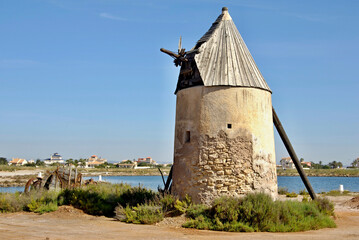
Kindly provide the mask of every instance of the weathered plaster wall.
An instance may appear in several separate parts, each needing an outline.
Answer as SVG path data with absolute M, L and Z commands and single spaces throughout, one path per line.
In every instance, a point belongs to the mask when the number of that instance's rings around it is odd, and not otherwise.
M 272 114 L 271 93 L 260 89 L 235 87 L 210 87 L 199 86 L 181 90 L 177 94 L 176 123 L 175 130 L 175 148 L 173 182 L 172 191 L 181 197 L 188 193 L 194 201 L 199 202 L 209 203 L 215 198 L 221 195 L 241 195 L 248 192 L 257 191 L 264 191 L 275 197 L 277 193 L 277 184 L 275 160 L 273 126 Z M 186 131 L 190 131 L 190 142 L 186 142 Z M 232 128 L 227 128 L 230 123 Z

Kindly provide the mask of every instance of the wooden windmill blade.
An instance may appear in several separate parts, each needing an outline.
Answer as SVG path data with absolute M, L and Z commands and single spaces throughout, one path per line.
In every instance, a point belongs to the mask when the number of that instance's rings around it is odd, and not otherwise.
M 179 40 L 178 47 L 178 51 L 177 55 L 176 53 L 166 49 L 162 48 L 161 47 L 160 51 L 165 53 L 174 58 L 174 63 L 176 67 L 181 66 L 182 66 L 182 62 L 187 62 L 188 60 L 185 56 L 186 54 L 185 49 L 182 48 L 182 39 L 181 35 Z
M 178 53 L 179 55 L 182 49 L 182 38 L 180 35 L 178 46 Z

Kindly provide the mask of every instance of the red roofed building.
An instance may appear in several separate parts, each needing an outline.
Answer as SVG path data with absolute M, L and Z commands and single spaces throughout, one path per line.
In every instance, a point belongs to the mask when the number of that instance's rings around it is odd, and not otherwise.
M 26 164 L 27 164 L 27 160 L 25 159 L 16 158 L 12 158 L 12 162 L 11 160 L 8 164 L 10 165 L 17 166 L 22 166 Z
M 138 158 L 137 163 L 145 163 L 152 164 L 156 165 L 157 164 L 151 157 L 148 157 L 144 158 Z
M 107 159 L 102 159 L 102 158 L 95 155 L 90 156 L 86 163 L 86 167 L 92 168 L 96 166 L 98 166 L 107 162 Z
M 304 167 L 311 168 L 311 162 L 303 162 L 305 161 L 301 162 L 301 165 Z

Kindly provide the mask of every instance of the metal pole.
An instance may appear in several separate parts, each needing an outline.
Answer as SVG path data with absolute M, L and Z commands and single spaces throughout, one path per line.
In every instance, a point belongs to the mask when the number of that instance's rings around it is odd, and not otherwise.
M 300 163 L 297 156 L 283 127 L 274 109 L 275 108 L 272 108 L 273 116 L 273 121 L 276 128 L 288 152 L 300 176 L 308 192 L 313 200 L 317 198 L 315 193 Z

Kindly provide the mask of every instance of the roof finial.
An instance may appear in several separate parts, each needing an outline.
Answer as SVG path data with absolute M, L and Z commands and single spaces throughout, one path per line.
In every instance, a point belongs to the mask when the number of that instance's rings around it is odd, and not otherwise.
M 228 9 L 227 7 L 223 7 L 222 9 L 222 13 L 229 10 Z

